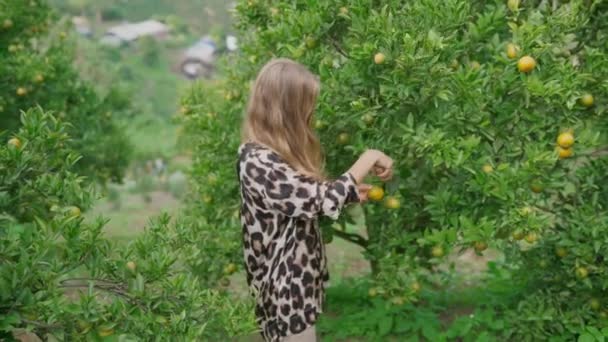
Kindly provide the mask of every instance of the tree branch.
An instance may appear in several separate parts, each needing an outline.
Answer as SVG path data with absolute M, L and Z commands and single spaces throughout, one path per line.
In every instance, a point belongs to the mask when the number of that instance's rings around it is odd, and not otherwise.
M 368 244 L 368 240 L 361 236 L 362 235 L 348 233 L 332 228 L 334 234 L 343 239 L 349 241 L 362 247 L 367 250 Z
M 38 328 L 40 328 L 46 330 L 50 330 L 52 329 L 61 327 L 61 325 L 57 324 L 49 324 L 37 321 L 28 320 L 26 319 L 22 319 L 22 323 L 23 322 L 27 324 L 32 325 Z
M 336 50 L 343 56 L 350 59 L 350 57 L 342 48 L 339 44 L 334 38 L 330 37 L 329 40 Z

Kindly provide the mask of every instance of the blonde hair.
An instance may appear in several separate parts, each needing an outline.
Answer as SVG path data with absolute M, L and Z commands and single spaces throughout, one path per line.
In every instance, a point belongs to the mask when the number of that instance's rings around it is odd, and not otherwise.
M 244 141 L 250 141 L 264 145 L 270 148 L 280 155 L 291 167 L 304 174 L 319 179 L 323 179 L 323 161 L 319 139 L 311 127 L 311 123 L 319 91 L 320 85 L 317 77 L 300 64 L 288 59 L 273 59 L 261 69 L 252 88 L 242 131 Z

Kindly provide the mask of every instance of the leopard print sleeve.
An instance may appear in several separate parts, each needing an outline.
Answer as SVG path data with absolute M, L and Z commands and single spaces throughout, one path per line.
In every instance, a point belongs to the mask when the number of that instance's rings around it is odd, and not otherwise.
M 250 173 L 254 178 L 253 191 L 261 196 L 268 209 L 276 210 L 287 216 L 310 220 L 323 216 L 327 216 L 335 220 L 339 217 L 342 209 L 347 204 L 359 201 L 358 191 L 354 177 L 348 172 L 333 181 L 319 181 L 304 175 L 295 170 L 272 151 L 264 149 L 258 151 L 257 158 L 253 158 L 245 165 L 246 173 Z

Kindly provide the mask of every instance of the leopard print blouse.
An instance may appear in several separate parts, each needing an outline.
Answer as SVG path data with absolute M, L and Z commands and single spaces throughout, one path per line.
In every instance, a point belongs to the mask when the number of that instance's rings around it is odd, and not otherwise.
M 288 336 L 300 333 L 314 324 L 323 307 L 325 286 L 329 278 L 324 246 L 317 220 L 322 214 L 336 220 L 345 204 L 359 201 L 355 179 L 348 172 L 333 182 L 320 182 L 299 173 L 287 164 L 279 155 L 268 148 L 254 143 L 247 143 L 239 147 L 239 160 L 237 166 L 241 195 L 241 217 L 245 265 L 248 283 L 256 299 L 256 317 L 265 341 L 277 342 Z

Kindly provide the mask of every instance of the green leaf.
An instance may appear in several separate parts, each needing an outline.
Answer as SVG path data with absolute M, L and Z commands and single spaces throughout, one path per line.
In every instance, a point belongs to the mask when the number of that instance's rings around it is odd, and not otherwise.
M 578 342 L 597 342 L 593 335 L 592 335 L 588 333 L 584 333 L 580 335 L 578 339 Z
M 378 332 L 379 336 L 385 336 L 389 334 L 390 333 L 393 326 L 393 317 L 391 316 L 385 316 L 382 320 L 382 318 L 378 320 Z

